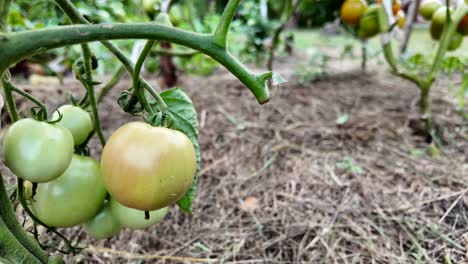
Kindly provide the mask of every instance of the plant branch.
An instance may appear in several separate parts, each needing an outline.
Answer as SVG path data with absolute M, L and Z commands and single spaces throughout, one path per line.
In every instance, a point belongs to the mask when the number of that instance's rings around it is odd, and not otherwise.
M 152 23 L 132 23 L 126 24 L 116 23 L 114 24 L 92 25 L 80 25 L 53 27 L 45 29 L 0 35 L 0 50 L 6 50 L 10 51 L 0 53 L 0 71 L 20 60 L 29 56 L 52 49 L 70 45 L 88 42 L 115 39 L 143 39 L 162 40 L 171 42 L 197 50 L 213 58 L 225 67 L 247 86 L 255 96 L 259 103 L 266 103 L 269 99 L 269 92 L 264 80 L 257 75 L 251 72 L 242 64 L 222 47 L 215 43 L 211 35 L 200 34 Z
M 230 26 L 235 15 L 236 11 L 242 0 L 230 0 L 225 8 L 220 21 L 214 34 L 214 39 L 217 44 L 225 48 L 227 48 L 227 36 L 229 29 Z
M 139 77 L 145 60 L 151 51 L 151 50 L 154 46 L 156 42 L 153 40 L 149 40 L 145 45 L 135 65 L 133 76 L 132 75 L 133 86 L 135 94 L 142 105 L 146 111 L 152 113 L 153 111 L 151 107 L 148 103 L 144 94 L 144 92 L 141 88 L 140 77 Z
M 8 16 L 10 8 L 11 2 L 11 0 L 0 0 L 0 32 L 6 32 L 7 30 Z

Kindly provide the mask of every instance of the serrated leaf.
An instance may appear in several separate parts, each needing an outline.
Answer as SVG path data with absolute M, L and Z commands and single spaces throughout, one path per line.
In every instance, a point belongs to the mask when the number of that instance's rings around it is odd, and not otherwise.
M 287 82 L 287 81 L 283 76 L 276 72 L 273 72 L 272 79 L 272 84 L 275 85 L 280 85 Z
M 189 97 L 179 88 L 173 88 L 163 92 L 160 94 L 167 106 L 173 121 L 174 126 L 173 128 L 186 134 L 192 142 L 196 150 L 197 162 L 197 166 L 195 178 L 191 188 L 177 203 L 180 208 L 185 212 L 192 213 L 192 204 L 196 194 L 198 175 L 201 163 L 201 154 L 198 139 L 198 126 L 197 113 Z

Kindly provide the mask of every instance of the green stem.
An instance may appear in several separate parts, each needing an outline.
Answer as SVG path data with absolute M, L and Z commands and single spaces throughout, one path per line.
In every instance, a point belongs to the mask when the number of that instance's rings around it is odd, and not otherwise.
M 241 63 L 222 47 L 215 42 L 212 35 L 200 34 L 174 28 L 151 23 L 135 23 L 123 24 L 115 23 L 117 24 L 93 25 L 79 25 L 55 27 L 31 31 L 0 35 L 0 50 L 6 50 L 10 51 L 0 53 L 0 71 L 20 60 L 29 56 L 52 49 L 70 45 L 102 40 L 117 39 L 139 39 L 162 40 L 171 42 L 201 51 L 214 59 L 223 65 L 248 87 L 260 103 L 266 103 L 269 99 L 269 91 L 265 84 L 266 80 L 251 72 Z
M 162 56 L 166 56 L 183 57 L 191 57 L 198 54 L 200 52 L 196 51 L 177 51 L 166 49 L 155 49 L 151 52 L 153 52 L 158 55 Z
M 6 257 L 10 260 L 14 261 L 14 263 L 47 263 L 48 259 L 46 252 L 42 250 L 40 246 L 26 233 L 18 221 L 7 194 L 2 176 L 0 175 L 0 236 L 1 240 L 0 255 L 2 257 Z
M 147 111 L 151 113 L 153 112 L 152 108 L 149 105 L 147 101 L 141 86 L 140 79 L 140 75 L 144 62 L 154 46 L 156 42 L 153 40 L 149 40 L 145 45 L 135 65 L 135 66 L 132 78 L 134 91 L 139 101 L 146 110 Z
M 91 53 L 90 49 L 89 49 L 88 45 L 82 45 L 86 78 L 83 83 L 87 90 L 88 95 L 90 102 L 92 110 L 93 120 L 94 129 L 98 135 L 101 144 L 104 146 L 106 142 L 102 130 L 100 123 L 98 108 L 95 94 L 92 76 Z
M 97 98 L 97 100 L 98 104 L 102 102 L 103 99 L 112 88 L 117 84 L 124 73 L 125 71 L 125 66 L 121 66 L 113 75 L 109 81 L 101 90 Z
M 235 15 L 236 11 L 242 0 L 230 0 L 225 8 L 220 21 L 215 32 L 214 37 L 215 43 L 216 43 L 222 47 L 227 48 L 227 35 L 232 21 Z
M 366 72 L 367 64 L 367 40 L 362 40 L 361 43 L 361 70 L 362 72 Z
M 14 99 L 12 90 L 13 88 L 9 80 L 9 72 L 3 73 L 0 70 L 0 76 L 4 90 L 5 97 L 7 105 L 7 107 L 10 117 L 13 122 L 19 120 L 19 116 L 17 111 L 16 104 Z
M 21 89 L 16 87 L 12 84 L 10 83 L 12 91 L 17 93 L 29 100 L 38 106 L 43 111 L 44 115 L 45 116 L 43 116 L 46 120 L 48 115 L 47 113 L 47 109 L 44 103 L 43 103 L 32 95 Z

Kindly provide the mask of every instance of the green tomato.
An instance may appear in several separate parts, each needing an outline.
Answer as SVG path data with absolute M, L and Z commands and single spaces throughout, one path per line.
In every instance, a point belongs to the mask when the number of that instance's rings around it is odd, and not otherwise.
M 423 18 L 427 20 L 431 20 L 433 16 L 433 15 L 442 5 L 439 0 L 427 0 L 423 2 L 420 7 L 419 12 Z
M 442 6 L 433 14 L 430 28 L 431 36 L 434 40 L 439 40 L 442 34 L 445 25 L 447 8 L 446 6 Z
M 358 36 L 361 38 L 370 38 L 375 36 L 380 33 L 380 29 L 378 15 L 378 9 L 382 7 L 379 5 L 371 5 L 364 13 L 362 17 L 359 22 Z
M 102 207 L 107 193 L 101 176 L 99 164 L 97 161 L 89 157 L 81 156 L 75 154 L 69 167 L 60 177 L 53 181 L 38 185 L 36 194 L 32 200 L 31 207 L 36 216 L 46 224 L 53 227 L 69 227 L 84 223 L 94 217 Z
M 5 163 L 15 175 L 21 178 L 32 182 L 41 183 L 51 181 L 60 176 L 68 167 L 72 159 L 73 151 L 73 138 L 70 132 L 66 128 L 27 118 L 16 122 L 8 129 L 4 139 L 3 151 Z
M 148 14 L 154 14 L 160 7 L 159 8 L 161 0 L 143 0 L 143 6 L 145 10 Z
M 449 51 L 453 51 L 459 48 L 461 45 L 463 41 L 463 36 L 459 33 L 455 32 L 452 36 L 449 43 L 448 50 Z
M 106 202 L 104 206 L 99 213 L 95 216 L 89 221 L 84 224 L 84 231 L 91 236 L 96 239 L 105 239 L 113 236 L 119 233 L 121 226 L 119 222 L 113 215 L 111 209 L 110 202 Z
M 149 211 L 150 217 L 147 221 L 145 218 L 145 212 L 143 211 L 127 207 L 119 203 L 115 199 L 111 198 L 110 201 L 112 213 L 115 218 L 119 221 L 122 226 L 132 229 L 143 229 L 161 222 L 168 212 L 168 208 L 167 207 L 153 211 Z
M 88 112 L 79 107 L 70 105 L 64 105 L 57 109 L 58 111 L 55 111 L 52 118 L 53 120 L 57 120 L 59 117 L 59 112 L 62 114 L 62 118 L 57 124 L 62 126 L 66 128 L 70 131 L 73 136 L 75 146 L 79 146 L 85 142 L 89 135 L 93 130 L 93 123 L 91 117 Z

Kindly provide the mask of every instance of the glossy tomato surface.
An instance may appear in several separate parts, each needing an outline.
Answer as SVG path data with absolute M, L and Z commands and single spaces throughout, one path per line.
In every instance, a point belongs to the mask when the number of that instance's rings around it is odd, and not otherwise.
M 62 118 L 57 124 L 62 126 L 68 129 L 71 133 L 73 137 L 75 146 L 78 146 L 85 142 L 89 135 L 93 130 L 93 123 L 90 114 L 81 108 L 76 106 L 68 105 L 64 105 L 57 109 L 62 115 Z M 59 112 L 55 111 L 52 118 L 55 120 L 59 118 Z
M 104 181 L 107 189 L 113 198 L 128 207 L 145 211 L 151 211 L 163 208 L 175 203 L 188 191 L 192 184 L 196 170 L 196 156 L 194 146 L 188 137 L 181 132 L 163 127 L 153 127 L 148 124 L 140 122 L 132 122 L 118 129 L 110 138 L 104 148 L 101 159 L 101 167 Z
M 378 15 L 378 9 L 382 7 L 379 5 L 371 5 L 365 12 L 363 16 L 360 21 L 359 25 L 358 36 L 361 38 L 370 38 L 376 36 L 380 31 Z
M 38 183 L 47 182 L 55 179 L 61 175 L 67 168 L 71 162 L 74 149 L 73 144 L 73 138 L 70 132 L 66 128 L 27 118 L 16 122 L 8 129 L 4 139 L 3 151 L 5 163 L 14 174 L 19 177 L 29 181 Z
M 111 198 L 111 208 L 113 216 L 119 221 L 122 226 L 132 229 L 144 229 L 151 226 L 156 224 L 162 221 L 162 219 L 166 216 L 168 212 L 168 207 L 149 212 L 150 216 L 149 219 L 145 219 L 145 212 L 143 211 L 126 207 L 121 204 L 114 199 Z
M 112 213 L 111 209 L 110 202 L 105 202 L 104 206 L 92 219 L 85 223 L 83 227 L 87 234 L 91 236 L 96 239 L 105 239 L 113 236 L 119 233 L 121 226 L 120 222 L 116 219 Z
M 363 0 L 346 0 L 342 5 L 340 11 L 340 16 L 343 22 L 344 22 L 351 25 L 356 25 L 358 24 L 360 19 L 364 13 L 367 8 L 367 3 Z
M 442 5 L 440 1 L 438 0 L 426 0 L 422 2 L 420 6 L 419 13 L 427 20 L 431 20 L 433 15 Z
M 446 21 L 446 17 L 447 7 L 443 6 L 444 7 L 441 7 L 433 14 L 430 28 L 431 36 L 434 40 L 439 40 L 442 34 L 444 26 Z
M 102 179 L 98 162 L 90 157 L 80 156 L 75 154 L 69 167 L 60 177 L 53 181 L 44 183 L 38 185 L 36 194 L 32 200 L 32 209 L 36 216 L 45 223 L 53 227 L 69 227 L 81 224 L 93 218 L 103 206 L 106 194 L 106 190 Z

